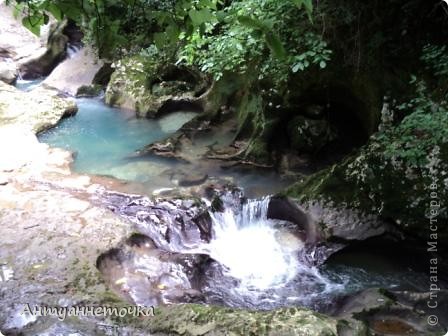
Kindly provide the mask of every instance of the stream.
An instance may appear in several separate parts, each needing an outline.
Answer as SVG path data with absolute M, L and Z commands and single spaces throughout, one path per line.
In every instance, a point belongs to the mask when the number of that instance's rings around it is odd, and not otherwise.
M 289 184 L 273 172 L 222 170 L 216 162 L 201 162 L 183 163 L 153 156 L 138 159 L 133 155 L 135 151 L 152 142 L 166 138 L 195 116 L 195 112 L 179 111 L 154 120 L 135 118 L 128 112 L 106 106 L 99 98 L 77 98 L 79 110 L 75 117 L 66 118 L 56 127 L 39 135 L 40 141 L 55 147 L 62 147 L 75 153 L 74 172 L 106 176 L 124 180 L 150 194 L 158 189 L 179 187 L 174 176 L 200 171 L 206 173 L 209 182 L 222 181 L 230 182 L 241 188 L 249 199 L 240 206 L 227 205 L 222 212 L 209 211 L 212 229 L 209 241 L 198 239 L 187 242 L 179 240 L 178 246 L 163 235 L 151 216 L 142 215 L 147 207 L 139 207 L 135 212 L 125 203 L 120 204 L 124 210 L 115 210 L 133 222 L 143 235 L 138 242 L 127 247 L 132 253 L 124 253 L 127 257 L 108 254 L 99 260 L 99 268 L 114 289 L 135 303 L 148 305 L 177 302 L 198 302 L 263 310 L 286 306 L 307 306 L 322 312 L 331 312 L 339 298 L 367 288 L 378 287 L 389 289 L 422 291 L 427 290 L 429 281 L 426 271 L 419 268 L 415 261 L 399 257 L 399 251 L 394 258 L 370 251 L 343 251 L 334 255 L 324 264 L 316 266 L 299 261 L 298 255 L 306 243 L 292 227 L 292 223 L 267 218 L 268 197 Z M 227 143 L 231 138 L 209 135 L 199 141 L 203 146 Z M 31 89 L 40 82 L 19 82 L 17 86 L 24 90 Z
M 129 198 L 123 195 L 109 195 L 102 201 L 112 210 L 134 223 L 139 235 L 130 238 L 125 245 L 101 255 L 97 265 L 114 290 L 137 304 L 146 305 L 155 305 L 179 302 L 195 302 L 264 310 L 287 306 L 305 306 L 324 313 L 330 313 L 338 308 L 338 302 L 346 296 L 368 288 L 377 287 L 394 290 L 424 291 L 430 281 L 424 269 L 419 268 L 418 256 L 424 256 L 422 252 L 411 251 L 416 256 L 413 260 L 406 257 L 410 251 L 404 248 L 398 252 L 393 242 L 390 249 L 396 249 L 394 257 L 387 256 L 386 251 L 377 253 L 360 249 L 341 251 L 322 264 L 319 256 L 310 256 L 311 263 L 298 256 L 307 252 L 303 233 L 291 222 L 268 218 L 268 209 L 271 198 L 247 199 L 233 193 L 227 193 L 222 196 L 224 203 L 224 211 L 209 210 L 211 233 L 207 235 L 207 224 L 195 225 L 193 206 L 178 200 L 154 204 L 149 198 L 139 196 Z M 177 221 L 182 218 L 182 225 Z

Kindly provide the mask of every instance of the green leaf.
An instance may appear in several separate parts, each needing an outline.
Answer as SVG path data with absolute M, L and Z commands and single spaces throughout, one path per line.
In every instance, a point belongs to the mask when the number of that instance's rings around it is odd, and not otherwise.
M 54 18 L 58 21 L 61 21 L 63 17 L 63 14 L 60 8 L 55 4 L 51 2 L 49 2 L 47 7 L 46 10 L 52 14 Z
M 203 9 L 199 10 L 191 9 L 189 12 L 189 16 L 194 26 L 197 27 L 204 23 L 212 21 L 213 19 L 214 18 L 209 9 Z
M 322 69 L 326 67 L 326 62 L 322 60 L 321 62 L 320 60 L 319 66 L 320 64 L 320 68 L 322 68 Z
M 300 10 L 303 4 L 303 0 L 291 0 Z
M 28 16 L 23 18 L 22 20 L 22 24 L 29 30 L 34 34 L 37 36 L 40 36 L 40 28 L 44 23 L 44 16 L 39 14 L 35 14 L 35 15 Z
M 166 35 L 173 44 L 179 40 L 180 30 L 178 26 L 173 23 L 167 27 L 166 31 Z
M 24 3 L 16 3 L 18 4 L 14 5 L 13 14 L 14 18 L 17 19 L 19 19 L 17 18 L 21 15 L 24 5 Z
M 166 33 L 154 33 L 154 42 L 157 48 L 157 49 L 161 50 L 165 46 L 167 38 Z
M 313 5 L 312 0 L 304 0 L 302 1 L 305 8 L 309 15 L 312 13 L 313 9 Z
M 221 21 L 225 21 L 228 17 L 229 15 L 224 11 L 218 11 L 216 12 L 215 13 L 215 14 L 218 20 Z
M 69 2 L 59 2 L 59 7 L 62 12 L 66 17 L 75 21 L 75 22 L 79 22 L 79 19 L 82 13 L 80 8 L 74 4 Z
M 308 15 L 308 17 L 311 23 L 313 23 L 312 17 L 313 5 L 312 0 L 303 0 L 303 3 L 305 7 L 305 9 Z
M 271 32 L 269 32 L 265 34 L 265 40 L 272 53 L 278 58 L 284 58 L 286 55 L 286 51 L 284 48 L 282 43 L 277 35 Z
M 296 63 L 292 68 L 292 72 L 295 73 L 300 69 L 301 63 Z
M 199 5 L 202 7 L 206 7 L 214 10 L 218 9 L 216 7 L 216 3 L 214 1 L 210 0 L 199 0 Z

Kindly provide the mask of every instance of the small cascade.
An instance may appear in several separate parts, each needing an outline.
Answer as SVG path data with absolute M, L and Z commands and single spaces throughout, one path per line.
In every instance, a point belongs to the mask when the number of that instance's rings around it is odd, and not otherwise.
M 68 42 L 67 45 L 66 51 L 67 53 L 67 57 L 71 59 L 72 58 L 74 58 L 77 53 L 82 49 L 82 45 L 81 45 L 78 43 L 72 43 Z
M 329 295 L 342 290 L 344 286 L 342 282 L 336 283 L 331 281 L 319 271 L 317 267 L 309 263 L 304 263 L 299 256 L 305 252 L 305 244 L 291 228 L 291 223 L 279 220 L 268 219 L 268 209 L 271 198 L 267 197 L 257 200 L 248 200 L 239 206 L 235 206 L 236 202 L 224 197 L 225 209 L 221 212 L 209 212 L 212 220 L 212 237 L 211 241 L 195 252 L 208 254 L 215 262 L 206 273 L 206 284 L 202 290 L 210 303 L 255 309 L 271 309 L 277 307 L 292 305 L 303 305 L 311 307 L 323 307 L 328 305 L 327 299 Z
M 296 276 L 298 269 L 293 249 L 281 242 L 274 226 L 275 222 L 267 219 L 267 212 L 270 198 L 266 197 L 261 200 L 250 200 L 242 206 L 241 211 L 237 212 L 235 208 L 227 208 L 222 212 L 210 213 L 213 223 L 213 239 L 205 248 L 210 256 L 227 268 L 226 274 L 242 281 L 243 285 L 266 289 L 289 281 Z M 297 249 L 303 245 L 297 239 L 295 243 Z
M 155 202 L 145 197 L 118 195 L 112 195 L 107 203 L 110 209 L 124 216 L 136 224 L 139 232 L 151 239 L 154 250 L 129 253 L 122 253 L 123 261 L 117 267 L 117 273 L 104 263 L 102 273 L 111 278 L 110 274 L 120 274 L 109 280 L 115 283 L 122 276 L 135 291 L 134 302 L 149 302 L 157 293 L 158 284 L 148 284 L 147 279 L 155 279 L 166 272 L 163 267 L 159 268 L 152 258 L 160 255 L 165 262 L 168 255 L 189 259 L 187 268 L 196 272 L 189 285 L 185 280 L 182 291 L 191 296 L 190 290 L 198 292 L 192 296 L 203 303 L 264 310 L 287 306 L 305 306 L 324 311 L 330 308 L 333 303 L 331 299 L 344 291 L 346 278 L 331 279 L 317 266 L 300 257 L 308 251 L 297 226 L 290 222 L 268 218 L 268 209 L 271 201 L 270 197 L 246 200 L 240 192 L 228 192 L 219 196 L 222 203 L 221 211 L 213 211 L 209 201 L 203 202 L 208 205 L 208 216 L 204 215 L 202 206 L 197 207 L 185 200 L 178 200 Z M 171 295 L 176 286 L 172 290 L 170 284 L 163 282 L 162 287 Z M 172 302 L 164 298 L 165 294 L 160 296 L 160 302 Z M 182 300 L 182 296 L 176 296 L 179 302 L 190 302 Z M 127 275 L 122 272 L 125 268 L 129 271 Z M 191 262 L 195 257 L 199 262 Z
M 17 71 L 18 76 L 17 77 L 18 82 L 19 81 L 23 81 L 23 77 L 21 72 L 19 68 Z

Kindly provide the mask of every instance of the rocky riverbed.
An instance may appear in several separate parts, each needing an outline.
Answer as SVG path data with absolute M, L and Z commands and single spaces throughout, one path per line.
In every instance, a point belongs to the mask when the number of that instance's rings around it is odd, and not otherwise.
M 325 316 L 304 308 L 278 309 L 267 312 L 260 312 L 203 305 L 185 304 L 201 294 L 200 287 L 189 287 L 182 290 L 171 291 L 161 287 L 160 279 L 150 285 L 156 289 L 152 298 L 162 295 L 162 301 L 145 302 L 150 304 L 173 303 L 157 307 L 155 316 L 143 319 L 119 318 L 113 320 L 101 318 L 71 318 L 61 322 L 56 317 L 35 317 L 21 314 L 24 304 L 56 306 L 89 305 L 125 305 L 135 302 L 138 296 L 128 296 L 136 287 L 120 292 L 123 274 L 108 275 L 120 261 L 121 255 L 133 258 L 126 249 L 148 256 L 152 254 L 156 267 L 150 278 L 158 279 L 166 267 L 177 264 L 194 272 L 203 261 L 201 256 L 185 258 L 175 253 L 182 245 L 210 239 L 210 220 L 197 198 L 181 200 L 146 199 L 141 196 L 123 194 L 124 185 L 116 180 L 76 174 L 70 171 L 71 153 L 39 143 L 34 132 L 53 126 L 69 111 L 74 111 L 74 103 L 64 98 L 54 97 L 54 92 L 39 91 L 39 101 L 33 102 L 33 94 L 17 92 L 14 88 L 2 84 L 1 94 L 9 97 L 3 101 L 13 101 L 22 95 L 27 95 L 28 110 L 20 110 L 12 117 L 6 104 L 1 107 L 2 126 L 0 131 L 1 181 L 0 191 L 2 248 L 0 257 L 2 264 L 2 286 L 1 331 L 7 334 L 64 334 L 81 331 L 87 334 L 107 334 L 108 330 L 115 328 L 122 334 L 198 335 L 251 334 L 312 335 L 365 334 L 366 330 L 397 330 L 438 335 L 438 329 L 429 329 L 424 323 L 424 314 L 418 313 L 426 294 L 394 293 L 378 290 L 366 291 L 341 301 L 337 306 L 334 317 Z M 270 212 L 272 216 L 295 223 L 314 247 L 318 241 L 326 242 L 325 235 L 310 229 L 310 217 L 293 203 L 273 199 Z M 158 242 L 156 234 L 133 219 L 143 215 L 142 210 L 149 215 L 148 219 L 166 240 Z M 42 102 L 56 98 L 57 103 L 42 109 Z M 190 215 L 180 222 L 175 218 L 186 209 Z M 337 229 L 329 231 L 340 237 L 351 238 Z M 364 238 L 372 228 L 361 231 Z M 220 201 L 213 206 L 219 211 Z M 444 291 L 439 298 L 446 300 Z M 151 207 L 156 211 L 151 218 Z M 360 313 L 371 310 L 374 314 Z
M 123 319 L 113 321 L 95 318 L 74 318 L 61 322 L 55 317 L 34 317 L 22 313 L 25 304 L 46 306 L 100 305 L 127 305 L 109 290 L 96 266 L 98 256 L 127 239 L 134 227 L 129 221 L 92 201 L 105 192 L 104 184 L 113 187 L 114 182 L 103 179 L 102 185 L 95 183 L 89 176 L 73 174 L 70 170 L 71 154 L 65 150 L 51 148 L 37 141 L 33 131 L 42 129 L 42 119 L 47 127 L 53 126 L 67 111 L 56 107 L 46 109 L 34 119 L 24 118 L 25 112 L 19 113 L 16 119 L 9 117 L 8 110 L 2 106 L 1 113 L 2 118 L 0 155 L 2 159 L 1 170 L 0 202 L 1 206 L 0 227 L 2 238 L 1 258 L 2 266 L 2 286 L 1 331 L 7 334 L 64 334 L 81 331 L 88 334 L 106 333 L 109 326 L 117 325 L 121 334 L 146 334 L 148 329 L 158 334 L 221 334 L 233 329 L 238 333 L 260 328 L 268 328 L 267 321 L 278 321 L 280 328 L 293 335 L 302 330 L 309 330 L 311 334 L 336 333 L 337 321 L 305 309 L 284 310 L 268 313 L 254 313 L 224 308 L 189 305 L 158 307 L 156 316 L 147 321 Z M 3 85 L 1 95 L 23 94 Z M 61 99 L 60 103 L 70 110 L 74 108 L 72 102 Z M 29 111 L 39 111 L 37 102 Z M 293 321 L 308 321 L 297 326 Z
M 381 193 L 370 195 L 364 208 L 349 201 L 358 194 L 343 189 L 342 198 L 336 196 L 341 185 L 350 188 L 335 165 L 297 184 L 281 195 L 250 200 L 239 187 L 228 182 L 248 173 L 247 169 L 233 179 L 210 176 L 237 165 L 261 168 L 255 172 L 265 184 L 250 191 L 257 195 L 269 188 L 271 162 L 258 161 L 266 149 L 255 142 L 236 141 L 237 122 L 232 116 L 234 106 L 227 105 L 228 92 L 234 92 L 233 82 L 226 87 L 176 67 L 161 68 L 153 59 L 128 58 L 114 64 L 116 70 L 111 80 L 106 80 L 112 69 L 87 48 L 69 58 L 67 23 L 50 22 L 39 39 L 24 29 L 0 2 L 0 237 L 0 334 L 11 335 L 275 335 L 443 335 L 448 327 L 448 294 L 444 280 L 448 273 L 445 258 L 437 254 L 439 281 L 428 280 L 426 269 L 408 269 L 398 274 L 393 268 L 407 268 L 410 262 L 384 264 L 372 257 L 359 257 L 361 266 L 344 273 L 348 265 L 343 263 L 332 269 L 332 260 L 345 258 L 344 251 L 352 249 L 351 257 L 361 255 L 360 244 L 365 244 L 373 257 L 387 246 L 390 260 L 393 253 L 403 258 L 403 249 L 416 258 L 427 252 L 418 240 L 403 244 L 404 232 L 420 232 L 419 223 L 401 221 L 421 210 L 399 204 L 384 208 L 387 215 L 406 207 L 405 217 L 382 216 L 382 197 L 388 178 L 378 184 Z M 76 153 L 39 142 L 37 135 L 56 126 L 64 119 L 75 115 L 78 109 L 74 95 L 95 95 L 105 86 L 107 103 L 133 109 L 141 116 L 169 116 L 170 112 L 185 106 L 200 114 L 170 137 L 145 147 L 108 176 L 82 174 L 73 170 Z M 152 316 L 70 316 L 63 320 L 55 316 L 34 316 L 24 311 L 27 305 L 43 307 L 102 306 L 123 308 L 132 305 L 155 306 Z M 130 180 L 147 172 L 152 162 L 142 159 L 150 153 L 177 161 L 180 168 L 162 171 L 169 179 L 169 189 L 150 190 Z M 295 145 L 302 150 L 318 150 L 320 137 L 332 138 L 328 127 L 319 121 L 308 125 Z M 309 162 L 294 154 L 284 152 L 280 162 L 283 170 L 300 177 Z M 51 73 L 39 87 L 22 93 L 13 86 L 20 74 L 28 78 L 37 78 Z M 344 164 L 354 171 L 367 169 L 362 160 L 352 157 Z M 445 166 L 440 166 L 435 152 L 433 169 L 445 180 Z M 142 92 L 137 90 L 141 82 L 164 76 Z M 305 121 L 298 116 L 287 130 L 290 134 Z M 178 129 L 165 119 L 157 121 L 172 133 Z M 369 280 L 352 287 L 350 280 L 358 279 L 354 274 Z M 149 61 L 151 73 L 144 77 L 140 68 Z M 368 273 L 385 266 L 390 274 Z M 412 277 L 411 285 L 398 279 L 401 275 Z M 300 148 L 309 139 L 316 148 Z M 438 324 L 431 323 L 428 316 L 439 316 Z M 247 148 L 251 148 L 252 155 L 240 156 Z M 322 192 L 332 198 L 312 197 Z M 384 192 L 384 200 L 397 195 Z M 429 307 L 428 302 L 437 302 L 436 310 Z M 290 198 L 286 194 L 302 197 L 300 201 Z M 378 149 L 374 139 L 367 145 Z M 252 100 L 242 99 L 250 109 Z M 415 175 L 408 173 L 409 181 L 415 181 Z M 413 200 L 422 206 L 422 197 Z M 128 165 L 139 168 L 130 172 Z

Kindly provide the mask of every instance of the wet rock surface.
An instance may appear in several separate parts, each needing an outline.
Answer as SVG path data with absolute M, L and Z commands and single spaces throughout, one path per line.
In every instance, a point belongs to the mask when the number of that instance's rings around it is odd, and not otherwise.
M 105 193 L 99 197 L 96 201 L 135 224 L 135 227 L 143 234 L 151 238 L 158 247 L 170 252 L 179 252 L 185 249 L 190 249 L 194 247 L 203 240 L 206 241 L 210 239 L 211 231 L 210 222 L 204 222 L 203 218 L 207 213 L 207 209 L 204 203 L 197 199 L 151 199 L 147 197 L 136 195 L 130 195 L 118 193 Z
M 28 79 L 41 78 L 39 77 L 47 76 L 57 65 L 60 62 L 66 57 L 66 48 L 69 38 L 64 34 L 64 30 L 66 23 L 66 21 L 59 22 L 55 20 L 51 20 L 47 27 L 48 31 L 48 35 L 42 33 L 42 37 L 45 42 L 45 47 L 38 53 L 34 54 L 27 58 L 22 60 L 18 66 L 20 72 L 23 78 Z
M 201 266 L 208 258 L 204 255 L 184 254 L 169 252 L 159 249 L 149 237 L 139 234 L 134 234 L 124 244 L 101 255 L 97 261 L 97 266 L 101 273 L 112 285 L 114 289 L 136 304 L 146 306 L 158 306 L 162 304 L 196 302 L 202 301 L 202 295 L 199 289 L 199 281 Z
M 20 71 L 22 77 L 27 79 L 34 78 L 38 78 L 49 74 L 58 63 L 63 60 L 66 54 L 66 45 L 68 41 L 68 37 L 64 34 L 64 30 L 66 22 L 57 22 L 52 17 L 48 23 L 42 27 L 39 38 L 21 24 L 21 15 L 15 18 L 13 14 L 14 9 L 13 4 L 7 6 L 4 1 L 0 1 L 0 14 L 2 18 L 0 25 L 0 30 L 2 38 L 0 42 L 0 63 L 9 63 L 10 67 L 13 71 L 8 74 L 6 82 L 11 84 L 18 75 Z M 14 80 L 11 80 L 12 73 Z M 0 67 L 4 69 L 4 65 Z
M 95 324 L 77 319 L 65 323 L 61 326 L 56 317 L 44 316 L 39 317 L 22 314 L 25 304 L 44 306 L 69 306 L 77 304 L 98 304 L 105 301 L 108 291 L 95 266 L 96 260 L 100 252 L 108 249 L 111 244 L 118 244 L 123 237 L 129 234 L 129 226 L 127 222 L 116 216 L 106 209 L 94 206 L 85 198 L 76 194 L 81 190 L 93 192 L 100 187 L 91 184 L 89 177 L 70 175 L 69 164 L 72 159 L 70 153 L 57 149 L 51 149 L 46 145 L 38 143 L 33 134 L 21 135 L 17 129 L 4 132 L 7 126 L 3 126 L 0 135 L 8 137 L 8 141 L 1 139 L 0 154 L 3 159 L 0 169 L 8 183 L 0 186 L 0 233 L 2 237 L 0 256 L 3 271 L 8 270 L 9 277 L 2 278 L 1 287 L 0 330 L 7 334 L 37 335 L 47 330 L 52 335 L 70 332 L 69 330 L 89 330 L 95 334 Z M 15 148 L 12 154 L 9 143 L 15 140 L 22 145 Z
M 6 83 L 7 84 L 13 84 L 18 76 L 17 68 L 13 62 L 6 61 L 2 61 L 4 62 L 0 62 L 0 81 L 2 81 Z
M 369 331 L 379 336 L 396 335 L 441 335 L 446 332 L 447 318 L 445 313 L 448 308 L 447 293 L 444 291 L 440 292 L 438 299 L 439 307 L 438 312 L 440 319 L 439 323 L 435 325 L 428 324 L 428 318 L 434 311 L 426 305 L 430 299 L 430 293 L 424 293 L 388 291 L 376 288 L 372 288 L 361 292 L 349 297 L 345 298 L 335 314 L 338 318 L 342 318 L 349 321 L 358 320 L 365 322 Z
M 20 21 L 15 19 L 13 15 L 12 7 L 6 5 L 4 1 L 0 1 L 0 14 L 2 18 L 0 25 L 0 33 L 2 37 L 0 44 L 0 61 L 4 67 L 6 62 L 10 63 L 14 69 L 17 77 L 17 62 L 23 59 L 39 52 L 44 46 L 44 42 L 42 41 L 23 26 Z

